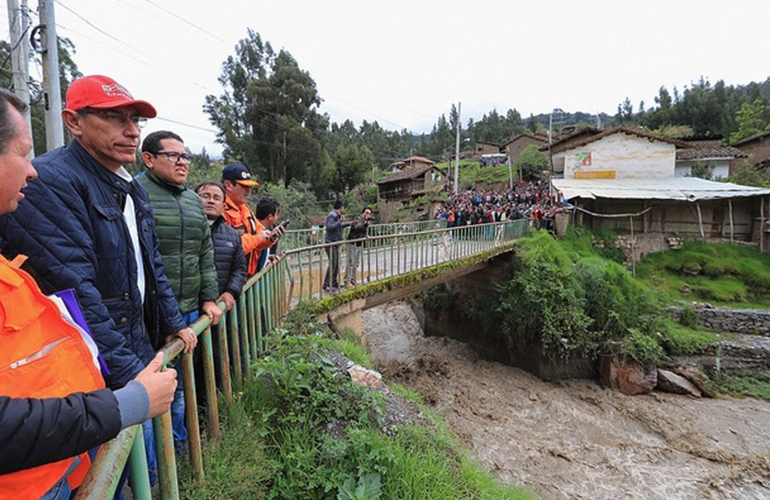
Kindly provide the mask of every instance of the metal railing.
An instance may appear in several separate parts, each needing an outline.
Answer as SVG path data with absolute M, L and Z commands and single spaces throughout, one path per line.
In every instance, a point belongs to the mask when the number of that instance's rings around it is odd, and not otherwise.
M 445 220 L 431 220 L 427 221 L 404 222 L 398 223 L 376 224 L 370 225 L 367 229 L 367 236 L 372 237 L 387 235 L 392 234 L 418 232 L 443 228 L 447 225 Z M 281 240 L 282 250 L 290 250 L 323 244 L 325 239 L 325 228 L 312 228 L 308 229 L 299 229 L 287 230 Z M 343 237 L 346 238 L 350 228 L 343 229 Z
M 234 392 L 241 387 L 248 366 L 263 353 L 265 335 L 276 327 L 292 305 L 303 299 L 321 298 L 335 291 L 323 289 L 324 274 L 329 265 L 329 257 L 337 252 L 340 259 L 339 271 L 343 272 L 350 245 L 360 247 L 361 265 L 356 271 L 355 281 L 358 285 L 436 265 L 489 250 L 507 243 L 523 235 L 528 225 L 526 219 L 488 224 L 407 232 L 399 232 L 398 225 L 387 225 L 391 229 L 376 229 L 384 233 L 364 239 L 317 245 L 290 250 L 276 261 L 248 280 L 238 301 L 238 305 L 225 314 L 218 325 L 211 327 L 209 317 L 203 316 L 190 326 L 199 337 L 198 349 L 202 349 L 203 383 L 206 398 L 205 417 L 209 436 L 214 439 L 220 437 L 218 389 L 222 394 L 225 405 L 232 405 Z M 113 499 L 124 469 L 128 466 L 130 483 L 136 500 L 152 500 L 142 426 L 133 426 L 120 432 L 116 438 L 102 446 L 75 499 Z M 194 477 L 201 482 L 204 478 L 199 413 L 192 353 L 182 353 L 184 343 L 177 339 L 160 349 L 165 353 L 164 367 L 181 358 L 179 369 L 182 373 L 186 405 L 186 421 L 188 432 L 188 453 Z M 157 456 L 160 499 L 175 500 L 180 498 L 170 412 L 152 419 Z M 424 227 L 412 224 L 410 229 Z

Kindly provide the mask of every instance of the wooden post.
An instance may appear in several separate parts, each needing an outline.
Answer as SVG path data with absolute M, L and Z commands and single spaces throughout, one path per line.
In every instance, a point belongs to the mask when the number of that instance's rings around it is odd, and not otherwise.
M 734 226 L 733 213 L 732 200 L 728 199 L 729 214 L 730 232 L 730 240 L 732 244 L 734 241 Z
M 635 246 L 634 229 L 634 225 L 633 216 L 629 216 L 630 223 L 631 245 L 632 269 L 632 273 L 633 277 L 636 277 L 636 263 Z
M 698 215 L 698 219 L 699 231 L 704 242 L 706 240 L 705 235 L 703 227 L 702 218 L 702 213 L 700 207 L 699 202 L 696 202 L 697 213 Z
M 760 252 L 764 252 L 764 227 L 765 221 L 764 212 L 765 198 L 763 195 L 761 199 L 760 212 L 760 219 L 759 238 L 759 242 Z

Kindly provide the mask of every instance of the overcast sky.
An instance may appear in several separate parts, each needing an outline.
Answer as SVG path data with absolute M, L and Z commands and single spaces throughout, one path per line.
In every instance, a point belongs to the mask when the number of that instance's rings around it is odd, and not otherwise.
M 250 26 L 276 49 L 285 48 L 315 80 L 323 103 L 320 109 L 336 121 L 378 121 L 384 128 L 428 132 L 440 113 L 447 113 L 452 103 L 462 102 L 462 123 L 495 108 L 502 113 L 514 107 L 525 117 L 557 108 L 572 111 L 615 113 L 618 103 L 628 96 L 636 108 L 641 99 L 650 107 L 660 85 L 681 88 L 702 76 L 736 85 L 770 77 L 769 0 L 628 1 L 622 0 L 439 1 L 403 0 L 376 1 L 148 0 L 56 0 L 56 18 L 60 36 L 68 37 L 76 44 L 75 60 L 83 74 L 105 73 L 126 86 L 136 97 L 149 100 L 157 107 L 160 117 L 207 129 L 212 127 L 202 109 L 205 95 L 222 91 L 217 79 L 223 62 Z M 214 133 L 157 119 L 150 122 L 146 131 L 168 128 L 177 131 L 195 152 L 202 147 L 218 155 Z M 2 36 L 8 40 L 7 9 L 2 9 Z M 30 7 L 36 12 L 38 0 L 30 0 Z M 176 14 L 181 20 L 163 11 L 159 6 Z M 40 69 L 32 68 L 32 75 L 38 77 Z

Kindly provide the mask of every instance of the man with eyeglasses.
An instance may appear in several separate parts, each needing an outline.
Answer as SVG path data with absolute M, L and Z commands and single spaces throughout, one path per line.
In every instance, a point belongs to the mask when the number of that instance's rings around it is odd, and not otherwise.
M 213 245 L 205 211 L 200 197 L 186 186 L 190 159 L 180 136 L 170 131 L 157 131 L 148 135 L 142 142 L 142 157 L 146 170 L 134 178 L 147 190 L 152 207 L 159 244 L 159 250 L 165 272 L 173 290 L 185 323 L 189 325 L 196 321 L 202 312 L 217 325 L 223 313 L 216 303 L 219 296 Z M 184 450 L 187 437 L 185 425 L 185 403 L 181 377 L 171 410 L 174 438 L 178 451 Z
M 154 358 L 154 351 L 172 337 L 181 338 L 188 353 L 198 343 L 195 333 L 186 326 L 163 268 L 149 198 L 144 188 L 133 179 L 123 166 L 134 161 L 140 138 L 140 129 L 147 119 L 157 116 L 155 108 L 148 102 L 134 99 L 125 87 L 108 77 L 95 75 L 78 79 L 69 86 L 62 118 L 74 139 L 68 146 L 56 149 L 36 158 L 33 163 L 38 172 L 38 180 L 27 187 L 16 211 L 0 218 L 0 236 L 7 258 L 22 253 L 29 257 L 24 267 L 32 273 L 46 294 L 73 288 L 87 324 L 106 363 L 105 377 L 108 387 L 115 389 L 125 386 Z

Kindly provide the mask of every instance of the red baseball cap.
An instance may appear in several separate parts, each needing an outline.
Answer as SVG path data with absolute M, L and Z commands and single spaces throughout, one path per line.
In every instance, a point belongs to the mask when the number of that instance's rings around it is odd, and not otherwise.
M 66 109 L 74 111 L 87 107 L 97 109 L 109 109 L 130 106 L 134 106 L 142 117 L 153 118 L 157 116 L 157 111 L 149 102 L 141 100 L 135 100 L 128 90 L 111 78 L 100 75 L 91 75 L 77 79 L 69 86 L 66 96 Z

